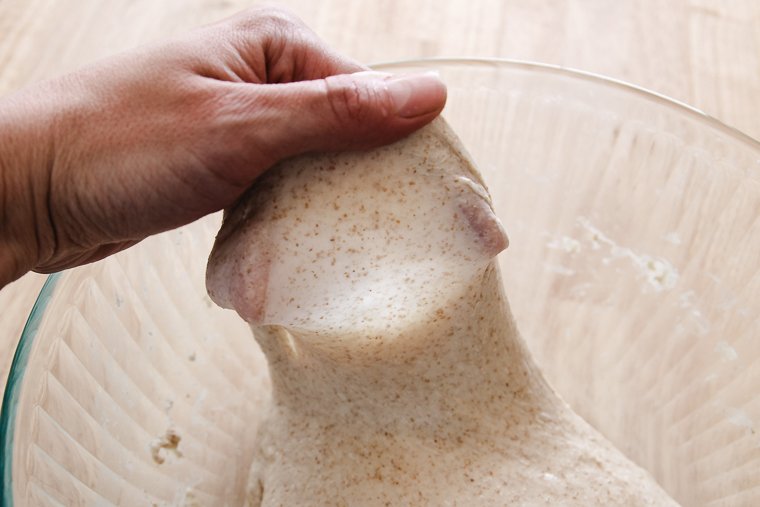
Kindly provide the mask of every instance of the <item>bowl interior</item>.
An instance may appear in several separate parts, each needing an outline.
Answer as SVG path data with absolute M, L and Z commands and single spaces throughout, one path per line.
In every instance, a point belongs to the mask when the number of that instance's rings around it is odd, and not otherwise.
M 525 339 L 550 382 L 574 408 L 659 481 L 681 504 L 754 504 L 760 503 L 760 434 L 756 433 L 760 412 L 760 370 L 755 363 L 760 354 L 760 144 L 691 109 L 621 83 L 546 66 L 491 60 L 435 60 L 382 65 L 383 71 L 400 72 L 422 68 L 437 68 L 450 87 L 445 115 L 480 166 L 512 244 L 500 257 L 508 297 Z M 0 429 L 3 447 L 3 505 L 159 504 L 239 505 L 258 415 L 269 389 L 266 365 L 246 326 L 231 312 L 216 308 L 205 294 L 204 267 L 219 220 L 218 215 L 151 239 L 103 262 L 65 272 L 47 286 L 24 334 L 7 388 Z

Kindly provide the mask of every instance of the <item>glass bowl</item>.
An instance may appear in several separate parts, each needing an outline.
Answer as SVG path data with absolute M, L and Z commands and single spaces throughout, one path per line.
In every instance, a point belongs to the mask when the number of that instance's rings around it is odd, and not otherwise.
M 638 88 L 598 76 L 543 65 L 501 60 L 470 59 L 410 61 L 377 66 L 390 73 L 436 68 L 450 87 L 445 115 L 480 165 L 512 244 L 500 257 L 507 294 L 526 341 L 552 384 L 577 411 L 657 479 L 674 498 L 686 505 L 760 505 L 760 366 L 760 155 L 759 143 L 692 108 Z M 50 276 L 24 329 L 6 389 L 0 420 L 2 505 L 240 505 L 253 442 L 255 422 L 268 391 L 267 367 L 246 326 L 232 313 L 213 306 L 204 290 L 205 262 L 221 217 L 216 215 L 153 238 L 104 261 Z

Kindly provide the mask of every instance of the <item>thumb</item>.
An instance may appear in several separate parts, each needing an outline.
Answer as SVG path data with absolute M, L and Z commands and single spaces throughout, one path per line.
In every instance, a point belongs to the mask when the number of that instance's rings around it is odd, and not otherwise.
M 442 110 L 446 100 L 446 87 L 435 72 L 429 72 L 394 76 L 370 71 L 333 76 L 318 80 L 260 86 L 257 91 L 263 94 L 260 98 L 274 114 L 269 115 L 270 122 L 267 128 L 267 145 L 278 158 L 284 158 L 307 152 L 320 151 L 341 151 L 370 148 L 398 140 L 432 121 Z

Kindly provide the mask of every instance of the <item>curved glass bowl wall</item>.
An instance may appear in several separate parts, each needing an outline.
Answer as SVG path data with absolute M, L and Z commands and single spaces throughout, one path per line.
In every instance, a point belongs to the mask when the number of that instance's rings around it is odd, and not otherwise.
M 652 474 L 684 505 L 760 505 L 760 243 L 760 144 L 692 109 L 647 92 L 603 78 L 546 66 L 494 60 L 430 60 L 382 65 L 383 70 L 437 69 L 449 85 L 449 101 L 444 113 L 480 165 L 512 243 L 501 259 L 507 293 L 523 334 L 551 383 L 575 409 Z M 265 365 L 245 325 L 232 313 L 215 308 L 204 292 L 204 267 L 219 219 L 218 215 L 151 239 L 105 261 L 66 272 L 46 285 L 24 332 L 7 387 L 2 414 L 2 505 L 239 505 L 253 443 L 251 426 L 266 395 L 268 379 Z M 163 447 L 169 430 L 182 437 L 176 452 Z

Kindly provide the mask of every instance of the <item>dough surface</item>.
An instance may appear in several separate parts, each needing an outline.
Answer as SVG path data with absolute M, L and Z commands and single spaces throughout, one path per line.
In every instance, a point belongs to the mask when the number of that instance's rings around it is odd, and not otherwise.
M 226 217 L 208 264 L 207 285 L 212 299 L 223 307 L 234 308 L 250 325 L 268 360 L 274 390 L 258 433 L 258 447 L 251 470 L 247 505 L 365 505 L 676 505 L 655 481 L 570 410 L 548 385 L 529 356 L 510 312 L 495 258 L 509 243 L 493 211 L 485 185 L 460 142 L 441 118 L 396 144 L 365 153 L 309 156 L 287 161 L 267 173 Z

